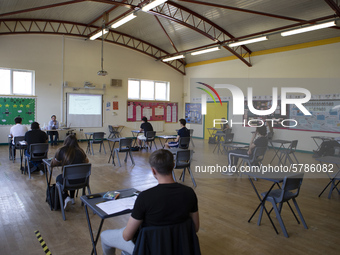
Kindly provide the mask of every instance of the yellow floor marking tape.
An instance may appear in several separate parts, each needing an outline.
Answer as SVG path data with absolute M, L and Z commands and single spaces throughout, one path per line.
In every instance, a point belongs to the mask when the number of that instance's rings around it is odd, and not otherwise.
M 35 231 L 36 236 L 40 243 L 46 255 L 52 255 L 52 254 L 49 250 L 39 231 Z

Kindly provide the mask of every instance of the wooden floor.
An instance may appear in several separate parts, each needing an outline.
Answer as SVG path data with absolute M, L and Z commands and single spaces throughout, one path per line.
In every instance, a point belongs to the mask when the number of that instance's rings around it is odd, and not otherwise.
M 274 215 L 273 219 L 280 233 L 276 235 L 267 217 L 263 218 L 261 226 L 256 226 L 257 216 L 248 224 L 248 219 L 258 204 L 258 200 L 246 176 L 224 176 L 219 173 L 211 174 L 195 173 L 195 166 L 226 165 L 227 161 L 226 156 L 211 152 L 215 146 L 195 138 L 195 143 L 192 169 L 198 186 L 195 190 L 198 197 L 201 227 L 198 233 L 202 254 L 330 254 L 340 254 L 338 242 L 340 234 L 340 196 L 334 191 L 331 199 L 327 199 L 328 191 L 319 199 L 318 195 L 329 180 L 325 178 L 312 178 L 308 176 L 304 179 L 300 195 L 297 200 L 309 228 L 307 230 L 296 222 L 288 207 L 283 207 L 283 219 L 290 237 L 284 237 Z M 51 211 L 45 200 L 46 196 L 46 182 L 43 173 L 33 174 L 30 180 L 27 175 L 22 175 L 19 170 L 20 159 L 14 163 L 8 160 L 8 146 L 0 146 L 0 230 L 0 254 L 12 255 L 23 254 L 30 255 L 45 254 L 34 233 L 38 229 L 52 254 L 91 254 L 91 244 L 84 210 L 78 197 L 75 204 L 66 211 L 66 221 L 62 220 L 61 211 Z M 90 182 L 92 193 L 132 187 L 140 190 L 144 190 L 157 184 L 151 173 L 147 162 L 150 153 L 144 150 L 140 152 L 133 152 L 136 165 L 132 166 L 129 159 L 126 165 L 122 159 L 122 167 L 114 166 L 107 162 L 109 154 L 99 153 L 96 145 L 95 155 L 89 157 L 92 167 L 92 173 Z M 127 215 L 106 220 L 102 229 L 119 228 L 125 226 L 129 216 Z M 301 163 L 317 163 L 310 154 L 296 153 Z M 259 180 L 255 183 L 260 191 L 266 191 L 270 185 L 269 181 Z M 91 213 L 90 215 L 94 230 L 98 227 L 100 221 L 98 216 Z M 265 164 L 270 161 L 273 155 L 273 151 L 269 150 L 266 155 Z M 51 146 L 49 154 L 50 158 L 54 155 L 56 148 Z M 184 183 L 189 186 L 193 185 L 188 175 Z M 54 178 L 59 174 L 61 170 L 55 169 Z M 100 245 L 97 246 L 100 255 L 102 254 Z M 85 148 L 85 142 L 80 145 Z M 123 153 L 121 159 L 125 158 Z

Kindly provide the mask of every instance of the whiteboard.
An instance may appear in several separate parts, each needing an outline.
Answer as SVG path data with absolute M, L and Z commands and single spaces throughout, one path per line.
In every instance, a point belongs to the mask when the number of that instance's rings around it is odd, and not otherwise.
M 94 94 L 79 94 L 67 93 L 66 112 L 67 110 L 66 117 L 67 127 L 102 127 L 103 123 L 102 124 L 103 114 L 103 100 L 102 95 Z

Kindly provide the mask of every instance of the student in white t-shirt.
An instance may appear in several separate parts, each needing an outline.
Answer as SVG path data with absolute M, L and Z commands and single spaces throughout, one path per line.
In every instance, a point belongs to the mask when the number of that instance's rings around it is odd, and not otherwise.
M 25 136 L 25 134 L 28 130 L 26 126 L 22 125 L 22 118 L 18 116 L 14 120 L 16 125 L 12 126 L 10 130 L 10 134 L 12 138 L 12 141 L 11 146 L 15 145 L 14 144 L 14 137 L 21 136 Z M 15 159 L 15 154 L 16 150 L 14 150 L 14 157 Z

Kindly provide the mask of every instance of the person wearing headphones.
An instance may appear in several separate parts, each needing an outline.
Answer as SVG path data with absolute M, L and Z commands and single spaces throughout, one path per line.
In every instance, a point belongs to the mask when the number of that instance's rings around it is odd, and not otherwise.
M 59 136 L 58 131 L 55 130 L 59 128 L 59 123 L 56 119 L 56 115 L 52 115 L 51 118 L 51 119 L 48 124 L 48 132 L 47 132 L 50 138 L 51 144 L 51 146 L 55 145 L 59 145 L 57 143 Z M 54 140 L 53 138 L 54 135 Z

